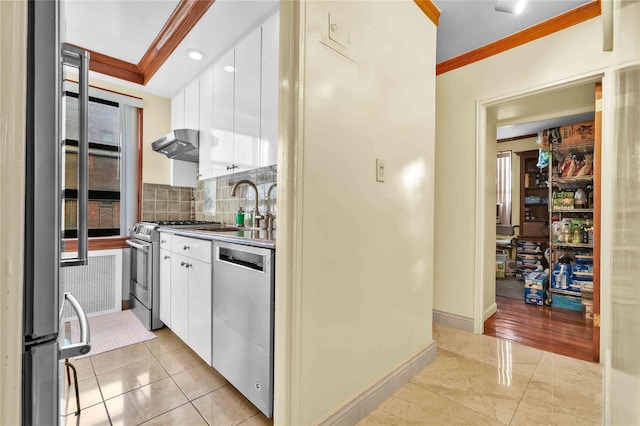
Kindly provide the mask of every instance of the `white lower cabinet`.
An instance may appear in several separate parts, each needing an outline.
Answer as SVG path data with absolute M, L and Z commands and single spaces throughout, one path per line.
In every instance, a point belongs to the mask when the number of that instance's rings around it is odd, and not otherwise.
M 170 256 L 170 328 L 179 337 L 208 364 L 211 365 L 212 311 L 212 288 L 211 241 L 173 235 Z

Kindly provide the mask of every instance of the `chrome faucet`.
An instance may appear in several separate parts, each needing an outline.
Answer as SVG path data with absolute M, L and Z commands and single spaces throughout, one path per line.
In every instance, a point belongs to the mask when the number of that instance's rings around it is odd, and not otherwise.
M 273 189 L 277 186 L 277 183 L 273 183 L 268 189 L 267 194 L 267 202 L 266 206 L 267 210 L 265 217 L 266 227 L 267 231 L 273 231 L 274 229 L 275 223 L 275 217 L 272 211 L 272 208 L 270 208 L 271 193 Z
M 258 190 L 256 186 L 251 180 L 244 179 L 235 183 L 232 189 L 231 196 L 235 197 L 236 189 L 242 184 L 246 184 L 250 186 L 254 189 L 256 197 L 255 204 L 255 208 L 253 214 L 253 221 L 252 226 L 256 228 L 260 228 L 260 221 L 265 217 L 260 214 L 258 206 L 259 201 L 258 196 Z

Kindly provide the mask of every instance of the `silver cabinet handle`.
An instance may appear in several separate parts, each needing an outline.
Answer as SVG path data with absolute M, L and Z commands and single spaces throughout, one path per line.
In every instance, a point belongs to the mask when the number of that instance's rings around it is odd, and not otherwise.
M 164 240 L 161 240 L 160 243 L 162 244 L 164 244 L 168 241 Z
M 165 259 L 170 259 L 170 256 L 169 255 L 165 255 L 164 258 Z
M 81 339 L 79 343 L 74 343 L 60 347 L 60 358 L 65 359 L 86 354 L 91 350 L 90 337 L 90 332 L 88 320 L 86 315 L 80 304 L 78 302 L 70 293 L 65 292 L 64 297 L 66 301 L 67 299 L 76 312 L 78 317 L 80 329 L 80 335 Z
M 187 268 L 189 268 L 193 265 L 189 263 L 188 263 L 184 266 Z
M 183 250 L 188 250 L 191 248 L 187 245 L 184 245 Z
M 184 262 L 180 262 L 182 263 L 179 265 L 184 266 L 186 265 L 186 262 L 182 261 Z

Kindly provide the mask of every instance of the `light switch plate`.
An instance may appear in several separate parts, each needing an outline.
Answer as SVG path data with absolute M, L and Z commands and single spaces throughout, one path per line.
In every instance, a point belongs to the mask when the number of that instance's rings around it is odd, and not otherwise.
M 383 159 L 376 159 L 376 180 L 379 182 L 384 182 L 385 180 L 385 164 Z

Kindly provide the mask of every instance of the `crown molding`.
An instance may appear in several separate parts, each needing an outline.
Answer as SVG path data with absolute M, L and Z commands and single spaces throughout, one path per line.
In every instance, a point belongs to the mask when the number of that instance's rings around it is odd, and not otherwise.
M 436 76 L 465 66 L 533 41 L 591 19 L 601 14 L 601 7 L 600 0 L 597 0 L 584 5 L 519 32 L 496 41 L 479 48 L 439 63 L 436 66 Z

